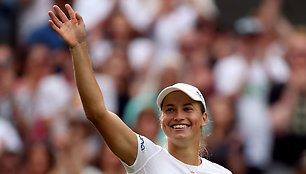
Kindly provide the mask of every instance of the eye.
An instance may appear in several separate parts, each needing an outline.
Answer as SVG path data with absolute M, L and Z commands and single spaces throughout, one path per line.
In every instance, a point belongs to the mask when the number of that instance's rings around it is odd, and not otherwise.
M 185 106 L 184 111 L 189 112 L 193 110 L 193 108 L 191 107 L 186 107 Z
M 165 112 L 173 112 L 174 110 L 174 108 L 166 108 Z

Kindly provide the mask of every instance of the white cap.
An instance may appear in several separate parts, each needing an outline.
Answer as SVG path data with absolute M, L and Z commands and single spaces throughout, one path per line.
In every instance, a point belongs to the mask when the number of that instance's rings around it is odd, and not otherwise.
M 187 95 L 192 99 L 196 101 L 200 101 L 203 105 L 205 112 L 206 110 L 206 106 L 205 101 L 203 96 L 199 90 L 199 89 L 191 85 L 183 83 L 177 83 L 171 86 L 167 87 L 160 92 L 157 98 L 157 104 L 160 109 L 161 109 L 161 106 L 162 102 L 166 96 L 170 93 L 174 91 L 181 91 L 185 93 Z

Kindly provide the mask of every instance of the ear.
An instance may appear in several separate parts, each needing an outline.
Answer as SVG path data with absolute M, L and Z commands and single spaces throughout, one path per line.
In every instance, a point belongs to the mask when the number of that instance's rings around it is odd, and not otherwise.
M 205 112 L 202 114 L 201 125 L 203 127 L 205 127 L 207 123 L 207 112 Z

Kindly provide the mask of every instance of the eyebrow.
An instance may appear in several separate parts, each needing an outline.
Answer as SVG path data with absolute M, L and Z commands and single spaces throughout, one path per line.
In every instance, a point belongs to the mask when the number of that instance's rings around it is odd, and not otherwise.
M 173 107 L 175 105 L 173 104 L 168 104 L 163 107 Z

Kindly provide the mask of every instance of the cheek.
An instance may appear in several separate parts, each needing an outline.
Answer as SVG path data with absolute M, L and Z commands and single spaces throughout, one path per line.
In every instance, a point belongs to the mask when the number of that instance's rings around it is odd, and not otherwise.
M 165 116 L 161 115 L 160 120 L 160 124 L 162 129 L 164 130 L 164 129 L 167 124 L 167 120 L 168 120 Z
M 165 119 L 162 115 L 160 118 L 160 124 L 162 127 L 165 121 Z

